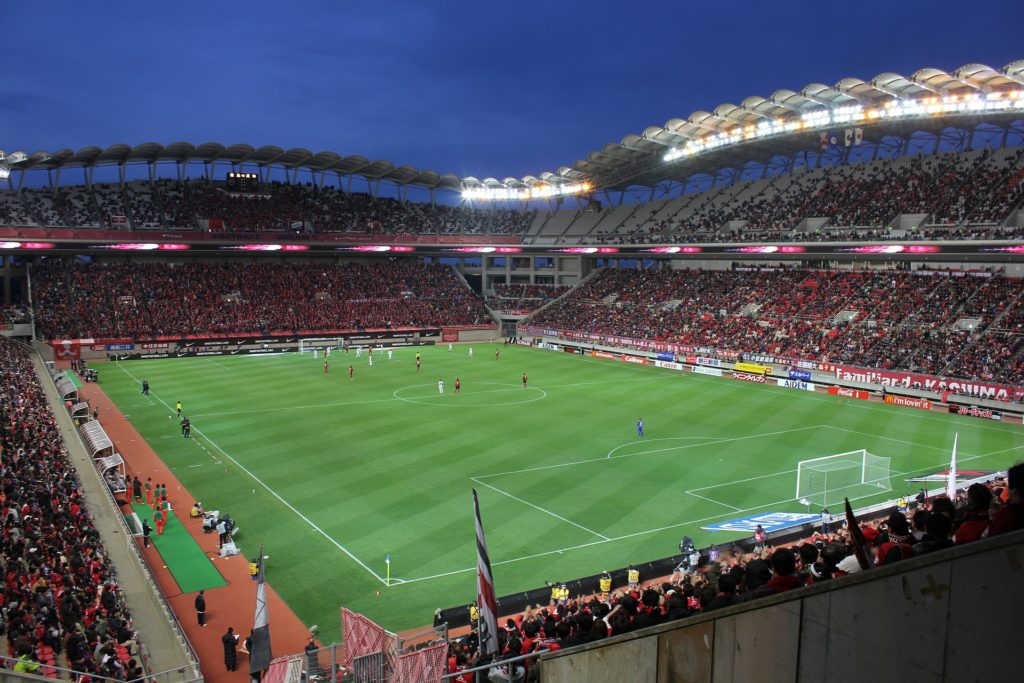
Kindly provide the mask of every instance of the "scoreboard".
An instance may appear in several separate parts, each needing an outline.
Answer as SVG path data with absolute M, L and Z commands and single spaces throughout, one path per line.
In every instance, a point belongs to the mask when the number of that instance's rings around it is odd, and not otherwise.
M 259 175 L 255 173 L 229 171 L 226 177 L 226 187 L 228 192 L 247 193 L 255 193 L 259 191 Z

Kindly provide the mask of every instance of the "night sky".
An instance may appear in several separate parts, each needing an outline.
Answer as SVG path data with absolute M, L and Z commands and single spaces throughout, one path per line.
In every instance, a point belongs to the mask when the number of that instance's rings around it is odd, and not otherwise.
M 461 176 L 520 176 L 556 169 L 630 133 L 727 102 L 818 81 L 831 84 L 849 75 L 869 79 L 886 70 L 908 75 L 926 65 L 951 71 L 973 61 L 999 68 L 1024 56 L 1024 1 L 922 2 L 915 1 L 815 2 L 551 2 L 547 3 L 346 1 L 58 2 L 0 2 L 4 41 L 3 75 L 0 79 L 0 149 L 29 151 L 174 141 L 264 144 L 360 155 Z

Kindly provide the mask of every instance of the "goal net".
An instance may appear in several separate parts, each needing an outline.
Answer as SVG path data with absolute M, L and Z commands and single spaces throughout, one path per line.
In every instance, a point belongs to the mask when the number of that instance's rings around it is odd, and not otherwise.
M 804 500 L 821 507 L 840 504 L 844 497 L 854 498 L 867 496 L 891 489 L 890 476 L 890 458 L 874 455 L 862 449 L 798 462 L 797 472 L 796 500 Z
M 332 337 L 330 338 L 304 338 L 299 340 L 299 353 L 313 353 L 317 351 L 318 355 L 322 355 L 326 349 L 330 349 L 334 351 L 342 349 L 342 338 Z

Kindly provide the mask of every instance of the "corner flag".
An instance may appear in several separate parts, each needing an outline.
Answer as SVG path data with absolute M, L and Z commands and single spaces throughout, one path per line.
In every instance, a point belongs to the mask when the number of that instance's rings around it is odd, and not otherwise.
M 952 457 L 947 479 L 946 494 L 950 500 L 955 502 L 956 498 L 957 469 L 956 462 L 956 453 L 958 437 L 958 433 L 955 433 L 954 442 L 952 453 Z
M 268 668 L 273 657 L 269 630 L 264 567 L 263 545 L 259 549 L 257 590 L 255 616 L 249 657 L 250 661 L 250 675 L 254 675 L 262 672 Z
M 477 594 L 479 647 L 481 655 L 485 660 L 498 655 L 499 651 L 497 628 L 497 612 L 495 595 L 490 563 L 481 519 L 477 491 L 473 489 L 473 496 L 478 563 L 477 570 Z

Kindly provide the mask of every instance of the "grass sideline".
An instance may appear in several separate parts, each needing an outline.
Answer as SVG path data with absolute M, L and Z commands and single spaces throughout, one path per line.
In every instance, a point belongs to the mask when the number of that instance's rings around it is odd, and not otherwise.
M 393 631 L 429 623 L 434 609 L 472 601 L 475 596 L 475 549 L 470 489 L 477 487 L 499 596 L 671 554 L 684 533 L 702 544 L 732 540 L 740 535 L 700 531 L 700 525 L 766 511 L 805 511 L 793 498 L 797 461 L 862 448 L 891 459 L 894 493 L 862 498 L 862 505 L 916 489 L 904 475 L 947 467 L 954 432 L 960 433 L 959 460 L 966 469 L 998 469 L 1013 463 L 1024 453 L 1024 441 L 1017 426 L 541 350 L 480 344 L 471 359 L 466 346 L 421 348 L 423 369 L 416 372 L 413 348 L 397 349 L 391 362 L 379 351 L 371 368 L 366 355 L 332 353 L 329 375 L 311 355 L 227 356 L 123 362 L 102 371 L 104 390 L 193 495 L 207 507 L 231 513 L 241 527 L 240 545 L 247 554 L 266 543 L 268 580 L 306 624 L 319 624 L 324 641 L 338 640 L 340 606 L 364 613 Z M 180 400 L 193 425 L 191 440 L 183 439 L 172 407 Z M 644 419 L 646 438 L 636 438 L 637 418 Z M 149 398 L 138 391 L 142 378 L 152 385 Z M 391 554 L 391 585 L 385 585 L 387 554 Z M 463 383 L 460 395 L 452 393 L 456 377 Z

